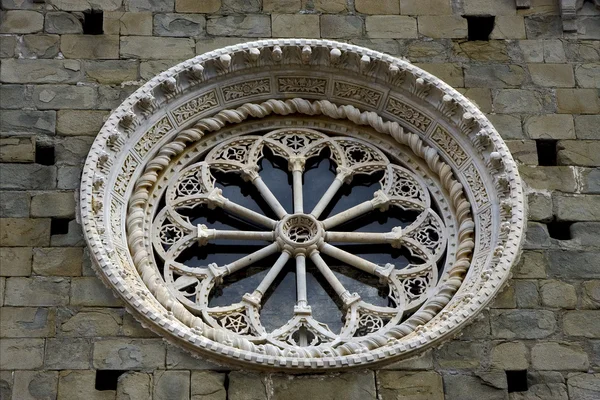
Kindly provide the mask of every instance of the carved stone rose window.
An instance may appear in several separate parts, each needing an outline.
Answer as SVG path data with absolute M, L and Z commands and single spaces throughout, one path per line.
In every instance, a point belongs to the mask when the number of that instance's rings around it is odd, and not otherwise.
M 370 366 L 405 358 L 453 337 L 481 311 L 502 288 L 519 253 L 524 227 L 523 192 L 515 163 L 503 141 L 482 113 L 457 91 L 408 62 L 355 46 L 327 40 L 264 40 L 228 47 L 190 59 L 155 77 L 130 96 L 108 119 L 90 150 L 82 178 L 81 211 L 85 232 L 99 276 L 123 299 L 129 311 L 145 326 L 195 355 L 257 369 L 312 370 Z

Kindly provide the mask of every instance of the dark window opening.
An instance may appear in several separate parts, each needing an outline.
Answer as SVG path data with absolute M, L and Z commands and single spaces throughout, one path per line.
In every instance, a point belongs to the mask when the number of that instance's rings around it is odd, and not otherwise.
M 122 370 L 97 370 L 95 380 L 95 389 L 100 391 L 117 390 L 118 377 L 128 371 Z
M 549 235 L 552 238 L 560 240 L 568 240 L 572 239 L 571 234 L 570 228 L 573 223 L 571 222 L 563 222 L 553 221 L 547 224 Z
M 557 166 L 557 140 L 536 140 L 536 146 L 538 157 L 538 164 L 541 166 Z
M 464 16 L 467 20 L 468 26 L 468 41 L 489 41 L 489 37 L 494 27 L 495 21 L 495 16 Z
M 98 35 L 103 34 L 103 12 L 99 10 L 92 10 L 83 13 L 84 17 L 83 26 L 83 33 L 89 35 Z
M 36 143 L 35 150 L 35 163 L 43 165 L 54 165 L 55 161 L 55 148 L 51 145 L 47 145 Z
M 58 235 L 67 234 L 69 230 L 69 225 L 70 221 L 69 219 L 57 218 L 52 218 L 51 221 L 51 235 Z
M 528 390 L 527 374 L 527 370 L 514 370 L 512 371 L 505 371 L 507 380 L 508 393 L 517 392 L 524 392 Z

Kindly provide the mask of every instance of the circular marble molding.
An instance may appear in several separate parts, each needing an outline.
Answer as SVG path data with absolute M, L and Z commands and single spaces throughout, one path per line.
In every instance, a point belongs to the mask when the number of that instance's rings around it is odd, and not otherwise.
M 98 275 L 124 302 L 129 311 L 145 326 L 194 355 L 251 369 L 301 371 L 372 367 L 410 357 L 455 336 L 483 310 L 503 286 L 519 256 L 524 235 L 525 216 L 523 187 L 514 160 L 498 133 L 476 106 L 447 84 L 405 60 L 349 44 L 323 40 L 283 39 L 258 41 L 227 47 L 192 58 L 154 77 L 123 102 L 109 117 L 93 144 L 85 164 L 81 185 L 81 221 Z M 334 336 L 311 318 L 301 303 L 292 318 L 277 339 L 242 329 L 242 318 L 250 319 L 259 328 L 260 297 L 250 292 L 241 303 L 246 309 L 228 310 L 229 314 L 209 313 L 206 304 L 212 285 L 218 284 L 222 268 L 209 265 L 193 301 L 177 292 L 177 279 L 195 274 L 192 270 L 158 267 L 153 250 L 160 244 L 168 246 L 157 252 L 167 258 L 194 242 L 205 243 L 219 233 L 209 227 L 189 225 L 184 218 L 169 215 L 160 199 L 181 207 L 201 201 L 272 227 L 296 259 L 329 239 L 339 240 L 344 236 L 327 230 L 328 219 L 317 219 L 319 212 L 290 214 L 274 209 L 283 222 L 244 212 L 216 190 L 210 170 L 219 160 L 213 156 L 224 142 L 266 141 L 278 131 L 289 136 L 292 131 L 315 132 L 315 137 L 331 137 L 332 155 L 343 141 L 366 144 L 374 152 L 373 167 L 387 172 L 370 207 L 384 209 L 389 206 L 420 210 L 418 223 L 436 234 L 409 228 L 389 232 L 386 243 L 404 247 L 424 257 L 444 254 L 443 269 L 405 268 L 400 278 L 393 265 L 369 265 L 359 262 L 357 267 L 391 282 L 391 295 L 402 312 L 382 322 L 383 311 L 366 304 L 352 294 L 339 292 L 346 305 L 345 328 Z M 296 343 L 291 339 L 294 328 L 308 329 L 327 340 Z M 341 184 L 358 171 L 339 156 L 336 160 Z M 251 162 L 239 166 L 238 172 L 254 182 L 259 174 Z M 408 282 L 429 285 L 428 291 L 416 295 L 405 288 Z M 303 169 L 302 157 L 289 153 L 290 171 Z

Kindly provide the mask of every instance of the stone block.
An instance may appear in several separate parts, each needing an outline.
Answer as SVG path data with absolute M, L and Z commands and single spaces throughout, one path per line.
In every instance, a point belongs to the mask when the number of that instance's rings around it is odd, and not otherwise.
M 104 285 L 97 277 L 80 277 L 76 278 L 73 278 L 71 284 L 71 305 L 78 306 L 103 307 L 118 307 L 122 304 L 120 300 L 116 298 L 112 291 L 104 286 Z
M 46 369 L 54 370 L 58 370 L 73 369 L 71 370 L 81 369 L 85 370 L 90 368 L 90 358 L 92 347 L 91 339 L 83 338 L 48 338 L 46 341 L 46 348 L 44 365 Z
M 0 218 L 5 218 L 9 217 L 18 218 L 25 218 L 29 217 L 30 197 L 29 193 L 21 191 L 0 191 Z
M 73 136 L 75 137 L 62 138 L 55 140 L 55 154 L 56 164 L 63 165 L 81 165 L 86 158 L 94 138 L 85 136 Z
M 557 220 L 562 221 L 600 221 L 600 196 L 590 195 L 573 195 L 569 196 L 565 195 L 554 195 L 554 209 Z
M 576 222 L 571 225 L 570 228 L 572 238 L 582 247 L 588 247 L 592 248 L 596 247 L 600 247 L 600 222 Z
M 596 63 L 591 64 L 587 64 L 577 65 L 575 68 L 575 76 L 578 86 L 584 88 L 600 88 L 600 65 Z
M 560 40 L 543 40 L 544 58 L 545 63 L 563 63 L 567 62 L 567 60 L 564 49 L 563 42 Z
M 74 166 L 62 165 L 57 167 L 57 189 L 69 189 L 73 190 L 79 188 L 80 180 L 82 173 L 82 166 Z
M 530 73 L 533 83 L 540 86 L 551 87 L 575 87 L 575 82 L 572 65 L 568 64 L 528 64 L 528 69 Z
M 560 165 L 566 165 L 589 166 L 589 167 L 600 166 L 600 141 L 594 140 L 560 140 L 557 145 L 557 163 Z
M 512 286 L 507 286 L 494 298 L 492 303 L 490 307 L 498 309 L 512 309 L 516 308 L 515 288 L 511 285 Z
M 379 386 L 378 394 L 382 400 L 395 400 L 399 398 L 414 400 L 444 400 L 444 394 L 442 378 L 437 372 L 431 371 L 415 372 L 393 371 L 379 371 L 377 374 L 377 379 Z
M 126 372 L 118 378 L 116 396 L 116 400 L 148 400 L 152 398 L 152 375 L 141 372 Z
M 219 11 L 221 4 L 221 0 L 205 0 L 201 1 L 195 0 L 175 0 L 175 9 L 177 12 L 196 13 L 213 13 Z M 266 0 L 264 6 L 266 11 L 268 11 L 266 4 L 269 2 Z M 301 0 L 297 0 L 298 2 Z
M 488 64 L 486 65 L 471 65 L 465 68 L 465 85 L 468 87 L 484 87 L 495 88 L 518 87 L 522 85 L 525 80 L 526 76 L 525 70 L 520 66 L 516 65 L 496 64 Z
M 502 342 L 494 345 L 491 351 L 491 367 L 502 370 L 527 370 L 529 366 L 529 350 L 525 344 L 521 342 Z
M 0 241 L 3 246 L 13 246 L 17 247 L 24 246 L 48 246 L 50 237 L 50 219 L 42 218 L 37 219 L 19 218 L 4 218 L 0 220 Z M 3 170 L 5 175 L 7 170 Z
M 564 314 L 563 319 L 563 328 L 565 335 L 570 336 L 582 337 L 594 339 L 600 338 L 600 310 L 577 310 L 575 311 L 569 311 Z
M 155 371 L 153 375 L 153 400 L 190 400 L 190 371 Z
M 83 18 L 79 15 L 72 13 L 58 11 L 60 12 L 47 12 L 45 18 L 45 32 L 55 34 L 83 34 L 82 20 Z
M 501 114 L 488 114 L 487 117 L 497 130 L 500 134 L 503 139 L 527 139 L 523 132 L 521 118 L 519 115 Z
M 484 353 L 484 346 L 482 343 L 461 341 L 453 341 L 445 344 L 438 349 L 434 349 L 434 357 L 441 368 L 446 369 L 474 369 L 479 367 Z
M 93 355 L 93 366 L 98 369 L 114 369 L 118 370 L 139 369 L 163 369 L 165 366 L 165 343 L 160 339 L 107 339 L 95 341 Z
M 7 278 L 3 277 L 0 277 L 0 307 L 4 305 L 4 297 L 6 281 Z
M 525 24 L 523 16 L 508 15 L 496 16 L 494 27 L 490 35 L 490 39 L 526 39 Z
M 149 329 L 143 327 L 130 313 L 125 313 L 123 317 L 123 322 L 122 335 L 124 336 L 136 338 L 154 338 L 159 337 Z
M 138 78 L 139 62 L 136 60 L 108 60 L 104 61 L 84 61 L 83 65 L 84 65 L 85 74 L 88 80 L 104 84 L 120 84 L 137 80 Z
M 490 335 L 490 328 L 489 311 L 485 310 L 475 318 L 469 323 L 465 327 L 461 332 L 458 338 L 459 340 L 468 341 L 479 339 L 488 339 Z
M 499 89 L 493 98 L 494 110 L 498 113 L 516 114 L 523 113 L 540 114 L 547 108 L 551 100 L 546 93 L 523 89 Z
M 209 35 L 222 36 L 234 36 L 257 37 L 271 37 L 271 24 L 269 15 L 255 14 L 247 14 L 245 15 L 213 16 L 208 17 L 206 28 Z
M 112 12 L 104 12 L 104 33 L 110 35 L 117 35 L 128 36 L 132 35 L 139 36 L 151 36 L 153 27 L 153 17 L 151 12 L 129 12 L 116 11 Z
M 582 283 L 582 308 L 600 308 L 600 280 L 592 280 L 590 281 L 586 281 Z
M 413 38 L 417 38 L 417 19 L 413 17 L 403 16 L 387 16 L 366 16 L 366 33 L 369 38 L 389 38 L 394 39 Z M 330 37 L 324 34 L 323 29 L 323 25 L 325 21 L 322 20 L 322 33 L 323 37 Z
M 168 14 L 156 14 L 154 17 L 154 35 L 160 36 L 183 37 L 197 37 L 205 34 L 206 24 L 206 20 L 203 15 L 191 14 L 178 14 L 170 13 Z
M 19 400 L 30 400 L 51 399 L 55 399 L 57 395 L 58 385 L 58 371 L 15 371 L 14 378 L 14 393 L 19 395 Z
M 355 8 L 357 12 L 365 14 L 400 14 L 400 4 L 399 0 L 381 0 L 377 1 L 365 0 L 355 0 Z
M 576 135 L 578 139 L 600 140 L 600 129 L 597 128 L 600 126 L 600 115 L 579 115 L 575 117 L 575 129 Z
M 545 222 L 550 222 L 553 218 L 553 210 L 552 199 L 549 193 L 545 192 L 530 192 L 527 197 L 528 203 L 528 216 L 529 220 Z M 509 145 L 509 149 L 512 151 Z
M 556 89 L 557 109 L 557 113 L 578 114 L 596 114 L 600 113 L 600 96 L 597 90 L 593 89 Z
M 76 219 L 69 221 L 68 226 L 68 232 L 65 234 L 56 234 L 51 236 L 50 246 L 54 247 L 63 247 L 67 246 L 72 247 L 83 247 L 85 244 L 81 227 Z
M 549 276 L 555 278 L 578 279 L 596 279 L 600 278 L 600 271 L 597 267 L 597 260 L 600 259 L 600 252 L 591 251 L 583 252 L 553 249 L 548 252 L 548 258 L 549 262 L 547 271 Z
M 497 338 L 508 339 L 539 339 L 547 337 L 555 333 L 557 326 L 556 318 L 553 312 L 545 310 L 491 310 L 491 321 L 492 335 Z
M 125 8 L 127 11 L 140 12 L 144 11 L 161 12 L 166 12 L 173 11 L 175 4 L 175 0 L 125 0 Z
M 533 368 L 542 371 L 546 370 L 555 371 L 582 370 L 586 371 L 589 366 L 588 354 L 577 344 L 573 343 L 547 342 L 545 343 L 538 343 L 533 346 L 531 355 Z
M 188 369 L 191 370 L 217 370 L 226 371 L 230 369 L 228 366 L 221 366 L 200 357 L 194 357 L 188 352 L 178 347 L 171 345 L 167 345 L 166 362 L 166 368 L 174 370 Z
M 35 158 L 35 137 L 9 137 L 7 138 L 0 138 L 0 162 L 16 163 L 21 162 L 33 162 Z
M 27 276 L 31 275 L 32 253 L 32 249 L 28 247 L 0 247 L 0 276 Z
M 2 110 L 2 117 L 0 120 L 0 131 L 2 134 L 15 135 L 29 135 L 33 134 L 54 135 L 56 120 L 56 113 L 52 111 L 18 110 Z
M 58 306 L 68 304 L 69 298 L 69 280 L 64 278 L 36 277 L 27 278 L 23 277 L 12 277 L 6 281 L 4 305 L 9 306 Z
M 522 179 L 533 189 L 540 190 L 556 190 L 564 192 L 574 192 L 576 188 L 576 181 L 572 168 L 564 166 L 532 166 L 522 165 L 518 167 Z
M 24 10 L 7 10 L 9 11 L 4 11 L 0 17 L 0 33 L 5 33 L 22 34 L 33 33 L 42 31 L 44 23 L 44 17 L 42 13 L 36 11 Z
M 15 49 L 17 46 L 17 36 L 0 36 L 0 58 L 9 58 L 14 57 L 15 53 Z
M 492 112 L 492 108 L 491 93 L 490 89 L 486 88 L 468 88 L 464 89 L 460 89 L 459 92 L 460 92 L 471 101 L 475 103 L 480 110 L 485 113 L 489 113 Z
M 537 148 L 535 141 L 531 140 L 506 140 L 505 142 L 511 153 L 511 154 L 517 163 L 531 165 L 538 165 Z M 530 207 L 529 212 L 530 216 L 532 215 L 532 211 Z
M 51 248 L 35 248 L 33 252 L 33 270 L 35 274 L 42 275 L 71 276 L 77 276 L 81 275 L 81 266 L 83 249 L 75 247 L 55 247 Z
M 600 397 L 600 373 L 574 373 L 568 375 L 567 382 L 569 397 L 572 400 L 593 400 Z
M 48 217 L 71 218 L 75 218 L 75 210 L 76 206 L 75 201 L 75 192 L 42 192 L 33 194 L 31 200 L 31 216 L 36 217 Z
M 366 47 L 375 50 L 392 55 L 399 55 L 399 48 L 398 41 L 391 39 L 367 39 L 357 38 L 355 39 L 349 39 L 349 43 L 355 44 L 362 47 Z
M 376 400 L 375 378 L 372 371 L 366 371 L 357 373 L 345 373 L 335 376 L 298 376 L 291 379 L 287 376 L 275 375 L 272 378 L 272 388 L 273 398 L 279 398 L 289 400 L 295 400 L 319 398 L 325 400 L 343 399 L 348 400 Z M 251 399 L 255 397 L 239 397 Z M 230 375 L 230 389 L 231 387 L 231 373 Z M 259 395 L 255 398 L 261 398 Z
M 516 10 L 515 3 L 510 0 L 463 0 L 463 6 L 464 14 L 469 15 L 516 15 Z
M 58 320 L 57 325 L 59 329 L 60 336 L 67 337 L 100 337 L 117 336 L 120 332 L 123 316 L 123 311 L 115 309 L 89 308 L 80 310 L 64 308 L 58 311 Z
M 84 110 L 60 110 L 56 116 L 56 133 L 63 136 L 96 136 L 110 113 L 106 111 Z
M 535 139 L 575 139 L 575 130 L 572 115 L 554 114 L 549 114 L 545 115 L 532 116 L 525 119 L 524 124 L 525 131 L 530 138 Z
M 543 41 L 533 40 L 519 40 L 518 43 L 519 48 L 521 51 L 523 56 L 523 60 L 528 63 L 542 63 L 544 60 L 544 54 Z
M 44 350 L 44 339 L 38 338 L 7 338 L 0 341 L 0 370 L 28 370 L 40 368 L 43 364 Z
M 452 374 L 448 374 L 443 376 L 446 400 L 479 400 L 483 399 L 490 400 L 507 400 L 507 393 L 506 388 L 499 388 L 487 381 L 477 376 Z
M 320 17 L 321 37 L 326 38 L 347 38 L 361 36 L 363 35 L 364 23 L 363 19 L 357 16 L 349 15 L 323 15 Z
M 441 79 L 448 84 L 454 87 L 460 87 L 464 86 L 464 82 L 463 73 L 462 67 L 458 64 L 446 63 L 437 63 L 433 64 L 415 64 L 415 65 L 436 76 Z
M 400 0 L 400 10 L 402 15 L 451 15 L 452 11 L 451 0 Z
M 58 398 L 61 400 L 79 400 L 83 399 L 88 400 L 115 400 L 115 391 L 111 390 L 99 391 L 95 389 L 96 372 L 92 370 L 88 371 L 72 371 L 68 370 L 59 372 Z
M 21 109 L 27 106 L 31 106 L 31 91 L 29 87 L 22 85 L 2 84 L 4 85 L 0 85 L 0 107 L 3 109 Z
M 525 27 L 528 39 L 553 39 L 562 37 L 562 22 L 559 16 L 555 15 L 536 15 L 528 17 L 525 21 Z
M 94 9 L 99 9 L 107 11 L 113 11 L 119 8 L 123 5 L 123 0 L 94 0 L 92 4 L 90 4 L 89 0 L 48 0 L 49 5 L 54 9 L 62 10 L 67 11 L 85 11 L 90 10 L 90 6 L 93 6 Z
M 196 54 L 201 54 L 224 47 L 245 42 L 249 39 L 230 37 L 216 37 L 214 38 L 201 38 L 196 40 Z M 148 68 L 145 76 L 144 73 L 144 64 L 142 64 L 142 78 L 147 79 L 146 76 L 152 77 L 156 74 L 151 71 L 155 71 L 159 72 L 165 69 L 173 63 L 169 61 L 156 61 L 154 66 L 152 68 Z
M 220 12 L 224 14 L 235 13 L 245 13 L 260 12 L 261 10 L 262 0 L 221 0 L 221 7 Z
M 267 388 L 265 378 L 253 373 L 237 371 L 232 371 L 228 376 L 229 380 L 229 384 L 227 392 L 228 398 L 230 400 L 267 400 Z M 320 397 L 324 394 L 320 391 L 319 396 Z M 268 390 L 273 390 L 270 386 Z M 308 396 L 303 397 L 308 399 Z
M 314 11 L 326 13 L 339 13 L 347 11 L 347 2 L 344 0 L 312 0 L 312 5 L 310 0 L 302 0 L 302 4 L 304 9 L 314 10 Z
M 227 396 L 225 385 L 226 374 L 209 371 L 192 371 L 191 376 L 191 389 L 190 393 L 191 395 L 190 400 L 226 400 Z
M 600 194 L 600 168 L 579 168 L 579 176 L 582 180 L 582 185 L 581 189 L 582 193 L 591 193 Z
M 400 361 L 387 365 L 380 369 L 387 370 L 426 370 L 434 368 L 433 359 L 433 355 L 432 350 L 428 350 L 413 357 Z
M 291 37 L 314 38 L 320 38 L 320 20 L 318 15 L 310 14 L 272 14 L 271 17 L 272 33 L 273 37 Z
M 385 42 L 396 43 L 396 54 L 403 54 L 413 62 L 445 62 L 449 61 L 450 45 L 449 39 L 433 40 L 423 41 L 425 40 L 404 40 L 400 41 L 401 45 L 401 52 L 398 53 L 398 41 L 389 39 Z
M 126 37 L 121 37 L 121 42 L 120 53 L 122 58 L 162 59 L 160 58 L 171 59 L 186 59 L 194 56 L 194 48 L 195 44 L 193 39 L 181 38 L 149 37 L 141 36 L 130 36 Z
M 515 295 L 516 305 L 519 309 L 535 308 L 539 307 L 540 303 L 537 281 L 531 280 L 514 280 Z
M 81 80 L 82 74 L 80 62 L 75 60 L 40 60 L 18 59 L 9 59 L 3 61 L 0 78 L 3 82 L 12 83 L 74 83 Z
M 549 235 L 548 225 L 536 222 L 531 221 L 527 223 L 527 229 L 524 247 L 524 249 L 541 249 L 551 247 L 553 243 Z
M 20 53 L 26 58 L 55 58 L 59 53 L 59 46 L 60 36 L 56 35 L 51 35 L 40 34 L 36 35 L 24 35 L 22 43 L 20 43 Z
M 528 390 L 523 392 L 511 392 L 508 399 L 512 400 L 568 400 L 568 396 L 564 379 L 559 372 L 529 372 L 527 378 Z
M 55 309 L 28 307 L 3 307 L 0 316 L 0 337 L 4 338 L 9 337 L 19 338 L 20 337 L 42 337 L 54 336 L 55 330 Z
M 545 307 L 554 308 L 559 308 L 572 309 L 576 307 L 577 303 L 577 294 L 574 286 L 565 282 L 554 280 L 542 281 L 540 285 L 540 291 L 542 303 Z
M 89 59 L 119 59 L 119 35 L 63 35 L 61 38 L 61 44 L 60 48 L 62 53 L 66 58 Z
M 95 87 L 87 86 L 61 85 L 41 85 L 34 88 L 33 97 L 34 104 L 40 109 L 92 109 L 97 105 L 98 97 L 97 89 Z
M 454 41 L 452 48 L 454 54 L 459 59 L 467 61 L 471 60 L 476 61 L 501 61 L 506 62 L 511 60 L 508 54 L 506 41 L 494 40 L 496 41 Z
M 455 39 L 466 38 L 468 33 L 467 26 L 467 20 L 459 15 L 449 15 L 431 16 L 418 16 L 418 32 L 422 35 L 432 38 L 450 38 Z

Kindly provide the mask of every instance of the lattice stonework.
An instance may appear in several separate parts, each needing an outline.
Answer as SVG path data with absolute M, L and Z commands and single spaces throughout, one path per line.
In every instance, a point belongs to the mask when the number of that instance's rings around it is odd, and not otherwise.
M 481 112 L 456 90 L 406 61 L 352 45 L 328 41 L 290 39 L 261 41 L 227 47 L 184 62 L 150 80 L 113 112 L 93 144 L 81 180 L 81 212 L 85 233 L 100 278 L 122 298 L 130 312 L 145 326 L 193 354 L 253 369 L 305 370 L 371 367 L 411 356 L 454 336 L 484 309 L 503 286 L 520 251 L 524 228 L 524 196 L 517 168 L 504 142 Z

